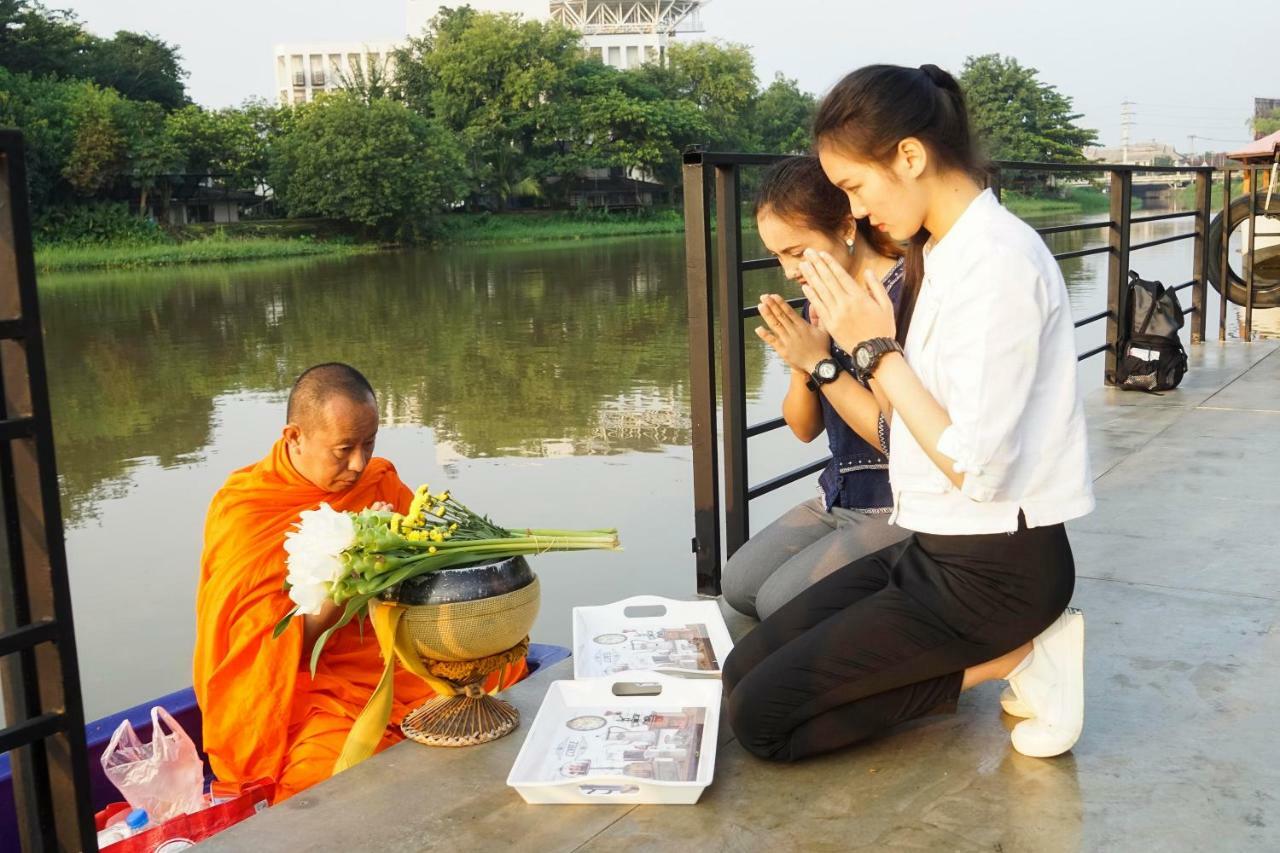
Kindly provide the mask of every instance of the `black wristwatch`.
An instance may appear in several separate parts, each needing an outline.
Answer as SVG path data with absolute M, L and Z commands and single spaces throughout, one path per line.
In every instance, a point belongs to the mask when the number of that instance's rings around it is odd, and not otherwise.
M 902 347 L 895 339 L 882 337 L 868 340 L 857 345 L 852 352 L 854 367 L 858 378 L 865 383 L 871 379 L 883 356 L 890 352 L 903 353 Z
M 806 380 L 806 385 L 810 391 L 818 391 L 820 386 L 834 381 L 838 378 L 840 370 L 838 362 L 831 358 L 826 358 L 819 362 L 814 368 Z

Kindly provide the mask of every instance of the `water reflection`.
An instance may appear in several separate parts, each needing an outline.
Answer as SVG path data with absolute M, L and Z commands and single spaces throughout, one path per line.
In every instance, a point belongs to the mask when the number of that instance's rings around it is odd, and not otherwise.
M 217 397 L 247 391 L 282 392 L 303 367 L 326 360 L 347 360 L 364 371 L 378 392 L 386 424 L 430 427 L 441 457 L 604 455 L 689 444 L 686 309 L 680 241 L 663 238 L 593 243 L 589 250 L 567 244 L 546 248 L 459 250 L 386 254 L 336 262 L 322 260 L 155 271 L 49 277 L 42 293 L 58 454 L 69 519 L 92 517 L 96 501 L 121 494 L 138 459 L 166 468 L 199 461 L 209 443 Z M 748 385 L 756 392 L 766 363 L 758 352 L 748 363 Z

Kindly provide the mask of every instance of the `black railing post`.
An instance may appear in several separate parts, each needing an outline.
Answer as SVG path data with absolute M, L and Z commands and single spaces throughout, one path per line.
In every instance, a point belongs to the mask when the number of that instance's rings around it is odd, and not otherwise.
M 1218 336 L 1220 344 L 1226 342 L 1226 328 L 1227 306 L 1229 299 L 1229 290 L 1231 285 L 1229 244 L 1232 229 L 1231 216 L 1231 194 L 1232 170 L 1228 168 L 1223 170 L 1223 195 L 1221 219 L 1223 223 L 1221 245 L 1212 248 L 1220 255 L 1219 291 L 1219 325 Z
M 704 594 L 718 594 L 721 562 L 720 537 L 720 512 L 716 423 L 715 360 L 710 205 L 710 177 L 699 152 L 692 152 L 685 157 L 683 176 L 687 297 L 688 303 L 690 383 L 695 531 L 693 550 L 696 556 L 697 591 Z
M 0 696 L 4 700 L 5 724 L 0 730 L 0 752 L 10 753 L 19 838 L 25 850 L 97 850 L 90 800 L 87 747 L 49 405 L 35 275 L 22 136 L 17 131 L 0 131 L 0 510 Z
M 1193 275 L 1195 282 L 1192 291 L 1192 305 L 1193 317 L 1191 329 L 1191 343 L 1196 344 L 1203 343 L 1206 327 L 1205 306 L 1207 293 L 1208 271 L 1209 259 L 1213 250 L 1208 243 L 1208 236 L 1211 212 L 1211 199 L 1212 173 L 1207 170 L 1201 170 L 1196 173 L 1196 205 L 1195 234 L 1193 256 Z
M 740 195 L 740 168 L 738 164 L 716 164 L 717 261 L 721 328 L 722 411 L 724 444 L 725 558 L 731 557 L 749 537 L 745 370 Z
M 1105 380 L 1106 385 L 1115 385 L 1116 364 L 1119 353 L 1119 342 L 1123 336 L 1127 321 L 1126 312 L 1129 267 L 1132 194 L 1132 171 L 1116 169 L 1110 173 L 1110 221 L 1108 279 L 1108 315 L 1106 331 Z

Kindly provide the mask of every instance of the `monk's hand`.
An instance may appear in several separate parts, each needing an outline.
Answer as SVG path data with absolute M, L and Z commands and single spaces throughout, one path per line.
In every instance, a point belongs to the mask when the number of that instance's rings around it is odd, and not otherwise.
M 379 512 L 394 512 L 395 508 L 390 502 L 380 501 L 369 505 L 367 509 Z
M 868 271 L 864 272 L 862 281 L 858 282 L 843 269 L 829 253 L 807 249 L 800 267 L 806 281 L 803 290 L 807 298 L 817 307 L 825 328 L 840 347 L 849 352 L 863 341 L 879 337 L 896 337 L 896 323 L 892 302 L 883 285 Z
M 780 296 L 773 294 L 766 294 L 761 297 L 759 309 L 764 325 L 756 328 L 756 334 L 769 346 L 795 371 L 809 374 L 820 361 L 830 356 L 830 336 L 819 326 L 806 320 Z

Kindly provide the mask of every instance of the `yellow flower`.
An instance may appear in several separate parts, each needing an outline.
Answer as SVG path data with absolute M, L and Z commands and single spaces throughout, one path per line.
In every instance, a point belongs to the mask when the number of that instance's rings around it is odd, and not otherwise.
M 442 534 L 437 530 L 433 530 L 430 534 L 430 540 L 436 542 L 442 542 L 444 538 Z
M 430 546 L 428 549 L 428 553 L 431 554 L 436 554 L 438 549 L 434 546 Z
M 393 513 L 391 520 L 390 527 L 392 532 L 397 534 L 401 532 L 401 525 L 404 520 L 404 517 L 397 513 Z

